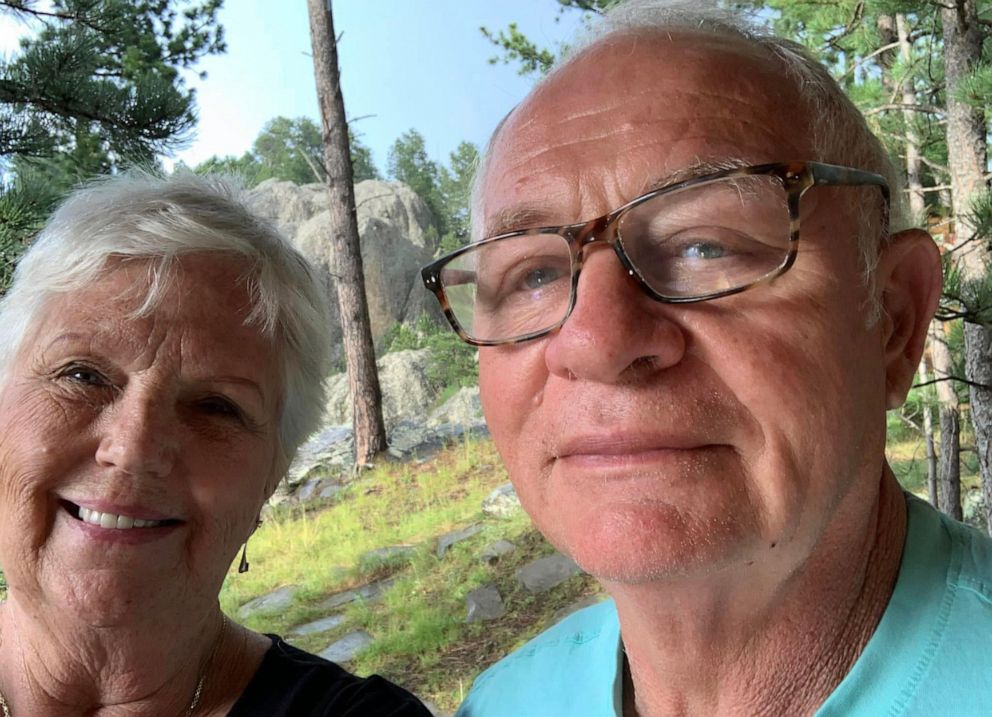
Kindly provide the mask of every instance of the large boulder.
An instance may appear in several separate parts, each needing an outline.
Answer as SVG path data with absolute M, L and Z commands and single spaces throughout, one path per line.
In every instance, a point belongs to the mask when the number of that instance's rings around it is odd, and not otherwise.
M 368 180 L 355 185 L 357 218 L 372 333 L 377 348 L 382 348 L 382 339 L 390 327 L 397 322 L 412 324 L 423 311 L 440 319 L 441 313 L 432 297 L 423 287 L 419 277 L 419 268 L 432 259 L 437 249 L 437 238 L 429 208 L 411 188 L 401 183 Z M 290 182 L 267 180 L 250 191 L 249 200 L 254 211 L 274 222 L 303 254 L 324 270 L 332 314 L 332 339 L 335 343 L 337 357 L 342 355 L 340 344 L 341 331 L 333 280 L 329 268 L 329 237 L 326 187 L 319 184 L 297 186 Z
M 293 240 L 301 226 L 319 212 L 326 211 L 328 200 L 327 188 L 320 184 L 298 185 L 292 182 L 275 179 L 269 179 L 262 182 L 248 192 L 248 202 L 256 213 L 272 221 L 287 238 Z
M 377 362 L 382 398 L 382 409 L 387 432 L 391 432 L 394 426 L 401 420 L 426 423 L 428 412 L 437 399 L 437 390 L 425 376 L 430 354 L 430 349 L 421 349 L 388 353 Z M 346 425 L 351 423 L 351 407 L 346 374 L 336 374 L 327 380 L 327 406 L 324 423 Z

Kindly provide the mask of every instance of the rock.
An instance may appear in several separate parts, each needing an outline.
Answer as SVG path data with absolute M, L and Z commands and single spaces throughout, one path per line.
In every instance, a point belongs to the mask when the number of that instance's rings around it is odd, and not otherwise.
M 247 202 L 255 213 L 272 221 L 284 236 L 292 240 L 301 226 L 317 214 L 327 209 L 328 197 L 327 189 L 321 184 L 298 185 L 289 181 L 274 179 L 269 179 L 260 183 L 247 193 Z
M 376 599 L 394 582 L 396 578 L 388 578 L 370 583 L 363 586 L 331 595 L 316 606 L 323 611 L 330 611 L 356 600 L 361 599 L 370 602 Z
M 432 259 L 437 249 L 437 236 L 430 210 L 414 191 L 403 183 L 368 180 L 355 184 L 356 214 L 364 268 L 364 276 L 373 338 L 378 348 L 385 333 L 396 321 L 412 325 L 421 314 L 426 312 L 436 320 L 443 321 L 443 316 L 432 295 L 422 287 L 419 276 L 419 268 Z M 320 184 L 295 185 L 291 182 L 266 180 L 247 193 L 248 203 L 257 214 L 272 221 L 293 244 L 316 265 L 322 268 L 330 302 L 333 347 L 336 357 L 342 356 L 340 323 L 333 280 L 327 267 L 329 238 L 326 188 Z
M 348 633 L 319 653 L 319 656 L 330 661 L 339 663 L 348 662 L 369 645 L 373 642 L 371 635 L 364 631 L 360 630 Z
M 427 408 L 433 404 L 437 396 L 437 390 L 425 376 L 430 354 L 429 348 L 388 353 L 377 362 L 382 398 L 383 415 L 387 433 L 391 433 L 398 423 L 403 419 L 423 425 L 427 420 Z M 351 405 L 346 374 L 336 374 L 327 380 L 327 401 L 326 416 L 329 423 L 344 425 L 351 423 Z
M 518 580 L 527 591 L 536 594 L 548 591 L 571 577 L 580 573 L 580 568 L 569 558 L 559 553 L 538 559 L 524 566 L 516 571 L 516 576 Z
M 488 436 L 488 430 L 484 423 L 477 426 L 466 426 L 458 424 L 441 424 L 430 426 L 421 421 L 402 420 L 394 426 L 393 431 L 390 435 L 388 454 L 400 460 L 423 460 L 466 435 Z
M 491 564 L 497 562 L 501 556 L 513 551 L 516 547 L 514 543 L 504 539 L 501 539 L 485 547 L 480 554 L 480 558 L 485 562 Z
M 274 612 L 286 609 L 292 604 L 295 594 L 299 589 L 298 585 L 287 585 L 267 594 L 254 599 L 241 606 L 238 611 L 239 618 L 246 618 L 256 614 Z
M 482 501 L 482 512 L 490 517 L 501 518 L 510 518 L 521 510 L 521 505 L 519 500 L 512 485 L 508 483 L 495 489 Z
M 445 424 L 462 426 L 467 430 L 477 430 L 486 428 L 485 420 L 482 413 L 480 395 L 478 386 L 462 388 L 438 408 L 431 412 L 426 423 L 432 427 Z
M 335 628 L 344 622 L 345 616 L 340 615 L 332 615 L 312 622 L 297 626 L 291 629 L 288 634 L 290 638 L 325 632 Z
M 350 425 L 326 425 L 303 444 L 298 451 L 296 456 L 287 473 L 287 482 L 291 487 L 306 481 L 308 477 L 313 478 L 316 471 L 324 473 L 338 469 L 344 477 L 354 461 L 353 457 L 354 453 L 352 431 Z
M 409 545 L 395 545 L 379 548 L 362 554 L 359 559 L 359 565 L 367 569 L 373 567 L 383 564 L 390 564 L 403 563 L 407 562 L 417 547 Z
M 320 479 L 310 479 L 303 483 L 293 496 L 299 501 L 302 502 L 309 500 L 314 494 L 317 488 L 320 483 Z
M 319 490 L 318 497 L 322 499 L 329 499 L 334 497 L 342 490 L 344 486 L 338 483 L 328 482 Z
M 437 543 L 436 553 L 439 558 L 444 556 L 447 551 L 455 544 L 468 539 L 479 533 L 482 529 L 482 525 L 474 524 L 458 530 L 450 532 L 439 537 Z
M 495 619 L 505 614 L 506 610 L 498 589 L 492 585 L 486 585 L 470 592 L 466 597 L 467 613 L 466 622 L 470 623 Z

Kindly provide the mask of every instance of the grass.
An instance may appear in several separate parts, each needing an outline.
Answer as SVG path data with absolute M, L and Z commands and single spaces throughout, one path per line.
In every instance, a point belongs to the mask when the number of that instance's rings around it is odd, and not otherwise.
M 482 516 L 481 500 L 508 480 L 490 441 L 470 439 L 444 450 L 429 462 L 384 464 L 356 479 L 331 502 L 307 511 L 299 508 L 278 510 L 258 529 L 249 546 L 250 572 L 229 574 L 221 594 L 221 606 L 233 616 L 244 602 L 285 585 L 300 586 L 287 610 L 251 617 L 243 622 L 253 629 L 285 635 L 292 627 L 327 615 L 316 606 L 329 595 L 386 576 L 396 579 L 378 601 L 352 603 L 344 609 L 345 621 L 333 630 L 293 640 L 298 647 L 318 653 L 345 633 L 362 628 L 374 636 L 374 643 L 346 667 L 360 674 L 379 673 L 403 685 L 442 708 L 454 710 L 478 672 L 544 628 L 559 609 L 599 590 L 590 577 L 579 576 L 538 597 L 528 594 L 518 585 L 513 572 L 523 564 L 553 551 L 522 514 L 503 521 Z M 483 623 L 465 624 L 465 596 L 473 589 L 488 583 L 497 585 L 508 608 L 503 618 Z M 453 546 L 441 559 L 436 554 L 436 536 L 477 522 L 482 532 Z M 484 545 L 506 538 L 518 547 L 491 565 L 478 558 Z M 373 549 L 399 545 L 413 548 L 399 556 L 384 560 L 364 561 L 362 556 Z
M 896 477 L 905 489 L 922 497 L 927 498 L 927 462 L 925 445 L 919 436 L 902 430 L 893 430 L 890 424 L 889 438 L 886 449 L 886 455 Z M 967 489 L 980 486 L 980 477 L 978 473 L 978 458 L 975 452 L 974 436 L 969 432 L 961 434 L 961 469 L 962 495 Z M 939 432 L 933 440 L 939 442 Z

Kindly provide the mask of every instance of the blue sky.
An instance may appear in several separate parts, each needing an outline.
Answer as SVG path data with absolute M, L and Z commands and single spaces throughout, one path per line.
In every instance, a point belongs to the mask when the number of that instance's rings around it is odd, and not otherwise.
M 372 149 L 377 166 L 384 172 L 389 145 L 403 132 L 414 127 L 424 135 L 431 158 L 443 161 L 462 139 L 482 145 L 501 117 L 526 94 L 534 79 L 519 77 L 515 66 L 491 65 L 486 61 L 497 51 L 479 32 L 480 25 L 499 30 L 514 21 L 536 41 L 549 47 L 572 36 L 581 23 L 578 13 L 570 12 L 557 23 L 558 5 L 554 0 L 333 0 L 335 31 L 340 35 L 339 56 L 346 110 L 363 142 Z M 208 72 L 207 80 L 188 80 L 197 91 L 199 110 L 197 138 L 178 158 L 193 166 L 211 155 L 239 155 L 248 149 L 265 122 L 275 116 L 307 116 L 319 121 L 309 44 L 309 29 L 305 0 L 227 0 L 221 16 L 229 48 L 226 54 L 204 59 L 197 68 Z

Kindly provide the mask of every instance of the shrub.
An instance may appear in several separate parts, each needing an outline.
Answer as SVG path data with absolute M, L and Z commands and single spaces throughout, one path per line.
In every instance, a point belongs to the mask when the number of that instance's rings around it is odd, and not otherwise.
M 432 350 L 426 370 L 427 378 L 436 389 L 443 394 L 462 387 L 476 385 L 478 381 L 478 372 L 475 347 L 465 344 L 449 327 L 440 325 L 427 314 L 421 314 L 412 327 L 402 324 L 395 324 L 386 334 L 383 344 L 388 352 L 426 348 Z

